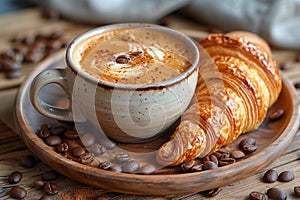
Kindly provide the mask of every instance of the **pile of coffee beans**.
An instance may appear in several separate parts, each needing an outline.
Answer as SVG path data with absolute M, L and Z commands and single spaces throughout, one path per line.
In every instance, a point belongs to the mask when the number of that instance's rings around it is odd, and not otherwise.
M 27 63 L 37 63 L 61 49 L 66 47 L 68 43 L 66 39 L 63 36 L 63 32 L 60 30 L 55 30 L 49 33 L 41 33 L 26 35 L 17 35 L 13 37 L 10 41 L 12 46 L 10 49 L 0 52 L 0 72 L 4 73 L 5 77 L 8 79 L 12 79 L 20 77 L 22 75 L 21 70 L 22 64 Z

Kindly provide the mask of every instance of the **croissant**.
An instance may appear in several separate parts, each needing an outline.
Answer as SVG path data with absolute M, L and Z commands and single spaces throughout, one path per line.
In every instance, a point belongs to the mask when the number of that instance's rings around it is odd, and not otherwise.
M 162 145 L 157 152 L 156 159 L 159 164 L 166 166 L 175 166 L 187 160 L 203 157 L 233 142 L 240 134 L 252 131 L 258 127 L 263 121 L 266 116 L 268 108 L 276 101 L 280 93 L 282 85 L 278 68 L 276 63 L 272 58 L 270 47 L 263 39 L 258 36 L 248 32 L 232 32 L 225 34 L 212 34 L 199 42 L 201 59 L 198 82 L 194 97 L 189 107 L 183 115 L 181 120 L 175 131 L 167 142 Z

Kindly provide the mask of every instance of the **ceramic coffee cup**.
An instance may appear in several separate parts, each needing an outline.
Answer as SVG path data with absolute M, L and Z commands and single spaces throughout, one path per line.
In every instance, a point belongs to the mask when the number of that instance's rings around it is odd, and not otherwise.
M 135 143 L 148 141 L 159 136 L 175 122 L 179 119 L 188 106 L 193 96 L 197 84 L 199 63 L 199 52 L 197 44 L 185 35 L 168 28 L 156 25 L 131 23 L 132 24 L 117 24 L 100 27 L 84 33 L 73 40 L 68 47 L 66 53 L 67 69 L 53 69 L 44 71 L 37 76 L 32 83 L 30 93 L 31 102 L 36 109 L 45 116 L 59 120 L 81 122 L 87 121 L 108 137 L 117 141 L 129 143 Z M 42 88 L 51 83 L 59 84 L 65 91 L 69 98 L 69 108 L 58 108 L 46 103 L 39 98 L 39 93 Z

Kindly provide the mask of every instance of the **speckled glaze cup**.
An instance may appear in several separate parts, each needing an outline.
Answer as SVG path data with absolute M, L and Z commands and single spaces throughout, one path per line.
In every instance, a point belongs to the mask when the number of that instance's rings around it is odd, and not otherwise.
M 120 142 L 133 143 L 145 142 L 158 137 L 175 122 L 179 119 L 188 106 L 193 96 L 197 84 L 199 63 L 200 56 L 197 44 L 184 34 L 178 32 L 168 28 L 156 25 L 131 23 L 132 24 L 117 24 L 100 27 L 84 33 L 73 40 L 68 47 L 66 53 L 66 57 L 67 69 L 53 69 L 44 71 L 37 76 L 32 83 L 30 93 L 31 102 L 36 109 L 45 116 L 59 120 L 79 122 L 89 121 L 100 133 L 105 135 L 110 138 Z M 119 29 L 147 29 L 162 33 L 175 39 L 172 45 L 176 46 L 176 42 L 183 44 L 184 49 L 179 50 L 184 53 L 191 65 L 181 73 L 176 76 L 166 80 L 156 82 L 135 84 L 133 83 L 109 82 L 83 70 L 77 58 L 82 56 L 82 52 L 80 49 L 89 43 L 89 39 Z M 47 104 L 39 98 L 39 93 L 42 88 L 51 82 L 59 85 L 65 90 L 70 100 L 68 108 L 58 108 Z M 152 42 L 156 47 L 160 41 L 156 41 L 152 38 Z

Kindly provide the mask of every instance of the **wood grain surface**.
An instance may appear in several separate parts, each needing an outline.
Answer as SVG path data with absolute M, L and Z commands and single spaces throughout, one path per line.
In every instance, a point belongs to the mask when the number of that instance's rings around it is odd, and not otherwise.
M 288 199 L 297 199 L 293 193 L 293 187 L 300 184 L 300 139 L 300 132 L 298 132 L 293 142 L 281 156 L 269 165 L 260 170 L 252 176 L 223 187 L 218 195 L 208 199 L 249 199 L 250 192 L 254 191 L 265 192 L 272 187 L 278 187 L 285 191 L 288 195 Z M 7 181 L 7 175 L 14 171 L 18 170 L 24 173 L 22 181 L 17 184 L 25 187 L 28 191 L 28 195 L 26 199 L 38 199 L 44 192 L 31 187 L 34 181 L 40 179 L 44 172 L 52 169 L 39 160 L 34 168 L 26 169 L 20 166 L 20 158 L 24 155 L 33 155 L 37 152 L 31 152 L 17 134 L 7 127 L 12 127 L 13 121 L 3 120 L 9 116 L 2 116 L 0 118 L 7 123 L 0 122 L 0 187 L 4 192 L 0 193 L 0 199 L 11 199 L 7 192 L 11 186 Z M 67 34 L 76 34 L 92 27 L 90 26 L 84 26 L 65 21 L 56 22 L 41 19 L 38 10 L 29 10 L 14 14 L 0 17 L 0 25 L 6 29 L 0 29 L 0 49 L 8 48 L 10 44 L 6 41 L 13 35 L 21 31 L 28 33 L 43 30 L 47 31 L 53 28 L 58 28 L 65 27 Z M 132 195 L 114 192 L 109 191 L 84 185 L 74 181 L 62 175 L 60 175 L 56 181 L 60 188 L 59 194 L 54 197 L 57 199 L 145 199 L 149 200 L 160 199 L 207 199 L 203 193 L 196 193 L 181 195 L 157 196 L 146 196 Z M 296 83 L 300 81 L 300 64 L 294 60 L 299 52 L 283 50 L 277 50 L 273 49 L 273 54 L 280 65 L 288 61 L 291 62 L 290 69 L 281 72 L 285 74 L 292 83 Z M 286 183 L 277 182 L 270 184 L 265 183 L 261 181 L 263 173 L 269 169 L 274 169 L 280 172 L 286 170 L 294 171 L 295 177 L 293 181 Z M 168 26 L 178 29 L 187 29 L 205 31 L 203 27 L 185 20 L 171 17 Z M 1 89 L 16 87 L 25 79 L 19 80 L 15 83 L 6 84 L 6 80 L 0 79 Z M 34 65 L 26 68 L 28 75 L 35 67 Z M 21 18 L 23 23 L 18 23 Z M 13 95 L 11 101 L 15 101 Z M 297 92 L 299 98 L 300 91 Z

